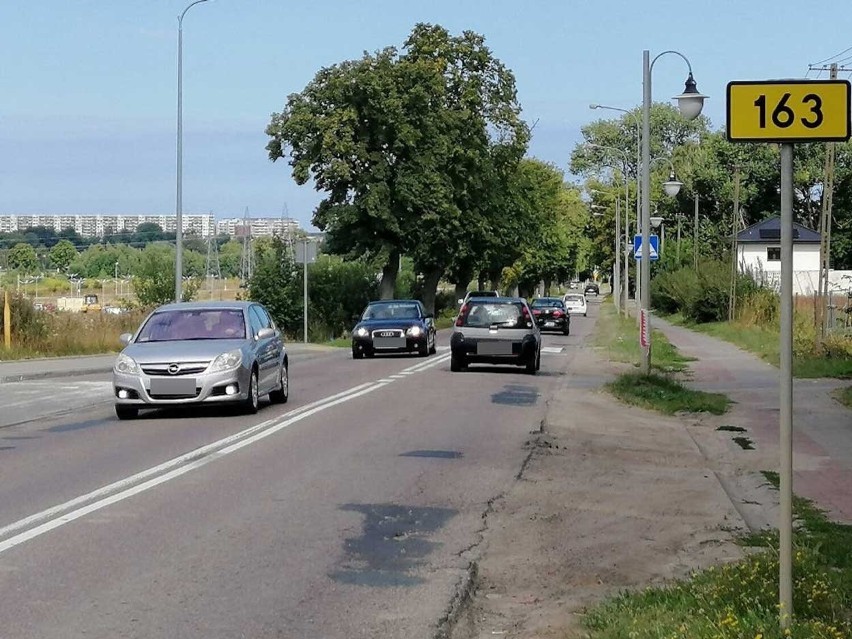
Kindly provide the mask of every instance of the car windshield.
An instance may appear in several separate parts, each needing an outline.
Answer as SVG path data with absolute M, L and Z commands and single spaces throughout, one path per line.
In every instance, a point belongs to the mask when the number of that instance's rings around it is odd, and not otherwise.
M 236 309 L 189 309 L 157 312 L 150 317 L 140 332 L 136 342 L 155 342 L 189 340 L 241 339 L 246 338 L 246 329 L 243 312 Z
M 420 311 L 418 305 L 413 303 L 383 303 L 369 305 L 363 314 L 362 320 L 389 319 L 416 319 L 420 317 Z
M 496 326 L 527 328 L 527 321 L 524 317 L 524 307 L 522 303 L 516 302 L 495 303 L 491 302 L 471 302 L 464 310 L 462 314 L 462 326 L 477 328 L 488 328 Z
M 561 307 L 563 302 L 559 299 L 553 298 L 540 298 L 542 299 L 537 299 L 532 302 L 531 307 L 535 308 L 548 307 Z

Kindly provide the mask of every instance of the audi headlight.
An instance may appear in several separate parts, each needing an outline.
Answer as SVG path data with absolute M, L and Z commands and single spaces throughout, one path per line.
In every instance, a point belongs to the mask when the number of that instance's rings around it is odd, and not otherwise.
M 135 360 L 123 353 L 120 352 L 114 366 L 114 370 L 119 373 L 128 374 L 138 374 L 139 370 L 139 367 Z
M 369 331 L 364 327 L 358 327 L 355 332 L 357 336 L 362 337 L 367 337 L 369 333 Z
M 414 325 L 407 330 L 407 334 L 413 337 L 417 337 L 421 335 L 422 334 L 422 330 L 420 326 L 416 325 Z
M 230 370 L 238 367 L 242 362 L 243 357 L 241 349 L 235 350 L 220 354 L 212 362 L 209 369 L 210 372 L 216 372 Z

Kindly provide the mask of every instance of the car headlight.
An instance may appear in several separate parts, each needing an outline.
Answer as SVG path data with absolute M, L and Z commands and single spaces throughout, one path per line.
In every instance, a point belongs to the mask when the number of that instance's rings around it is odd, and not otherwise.
M 407 331 L 406 331 L 409 336 L 416 337 L 420 336 L 422 334 L 422 330 L 420 326 L 414 325 L 407 329 Z
M 135 360 L 123 353 L 120 353 L 115 363 L 114 368 L 115 372 L 127 374 L 137 374 L 139 371 L 139 367 Z
M 360 327 L 356 329 L 355 334 L 360 337 L 364 337 L 368 336 L 369 332 L 365 327 Z
M 240 349 L 235 350 L 220 354 L 214 359 L 210 366 L 209 371 L 212 372 L 224 371 L 236 368 L 242 363 L 243 355 Z

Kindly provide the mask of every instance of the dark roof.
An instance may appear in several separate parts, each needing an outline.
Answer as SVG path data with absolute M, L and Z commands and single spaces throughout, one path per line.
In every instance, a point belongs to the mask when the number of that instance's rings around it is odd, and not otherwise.
M 780 239 L 781 221 L 779 216 L 775 216 L 757 223 L 741 231 L 737 235 L 737 243 L 779 243 Z M 819 233 L 800 224 L 793 222 L 793 243 L 820 243 L 820 237 Z

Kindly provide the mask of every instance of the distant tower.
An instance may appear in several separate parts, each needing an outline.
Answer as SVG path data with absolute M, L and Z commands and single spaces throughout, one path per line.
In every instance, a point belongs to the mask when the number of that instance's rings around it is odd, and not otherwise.
M 237 237 L 242 237 L 243 243 L 240 272 L 241 287 L 247 288 L 252 276 L 253 267 L 251 234 L 251 226 L 249 216 L 249 210 L 246 206 L 242 225 L 236 228 L 236 233 Z

